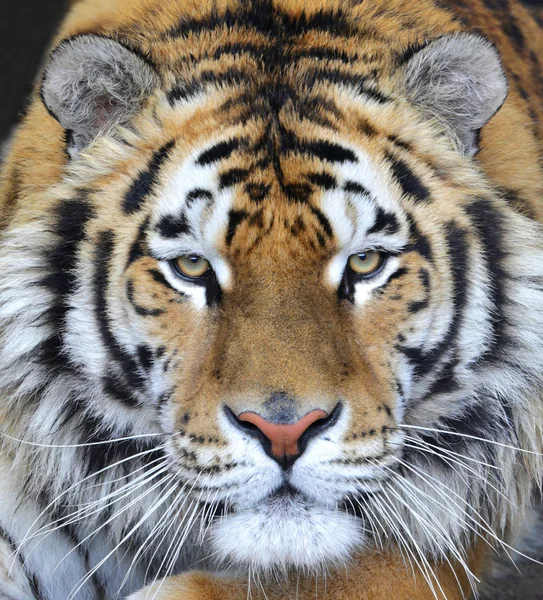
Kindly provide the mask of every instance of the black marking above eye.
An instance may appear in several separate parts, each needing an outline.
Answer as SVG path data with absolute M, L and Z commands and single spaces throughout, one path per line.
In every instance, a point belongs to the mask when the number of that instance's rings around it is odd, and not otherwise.
M 369 190 L 362 185 L 356 182 L 352 181 L 346 181 L 343 187 L 344 191 L 348 193 L 351 193 L 359 195 L 365 195 L 370 196 Z
M 337 187 L 337 182 L 335 178 L 330 174 L 325 172 L 319 173 L 313 173 L 308 175 L 308 179 L 311 183 L 320 187 L 326 190 L 331 190 Z
M 380 207 L 377 207 L 375 222 L 371 228 L 367 232 L 367 234 L 380 233 L 394 234 L 398 232 L 399 228 L 399 224 L 395 215 L 387 212 Z
M 413 197 L 416 201 L 425 202 L 429 201 L 431 198 L 429 190 L 415 174 L 409 166 L 402 160 L 390 154 L 386 154 L 395 180 L 400 186 L 404 195 Z
M 225 241 L 227 246 L 230 246 L 237 230 L 241 223 L 248 218 L 248 213 L 243 210 L 230 210 L 229 215 L 229 222 Z
M 220 175 L 219 185 L 219 189 L 224 189 L 235 185 L 244 182 L 250 174 L 250 171 L 246 169 L 233 168 Z
M 323 213 L 317 207 L 310 206 L 310 209 L 313 215 L 316 217 L 325 233 L 330 239 L 333 235 L 333 231 L 329 221 Z
M 209 201 L 213 199 L 213 194 L 208 190 L 200 188 L 196 188 L 187 193 L 186 199 L 186 204 L 187 208 L 190 207 L 193 202 L 197 200 L 204 200 Z
M 134 262 L 144 256 L 146 252 L 145 239 L 146 232 L 148 228 L 150 220 L 148 216 L 142 223 L 138 229 L 138 234 L 131 246 L 127 262 L 126 269 Z
M 424 258 L 431 262 L 433 258 L 433 254 L 429 238 L 423 234 L 412 216 L 408 216 L 408 219 L 410 231 L 410 241 L 408 245 L 405 249 L 407 251 L 413 251 L 419 253 Z
M 236 138 L 231 139 L 231 140 L 219 142 L 219 143 L 206 150 L 200 155 L 196 161 L 198 165 L 202 166 L 211 164 L 227 158 L 237 149 L 240 147 L 240 140 Z
M 172 239 L 176 238 L 184 234 L 189 234 L 191 231 L 191 227 L 187 220 L 185 213 L 183 213 L 177 217 L 170 215 L 162 217 L 156 226 L 156 230 L 165 238 Z
M 140 173 L 125 196 L 123 207 L 124 213 L 131 214 L 141 209 L 145 198 L 151 193 L 160 173 L 160 168 L 167 159 L 176 141 L 172 140 L 155 152 L 146 170 Z

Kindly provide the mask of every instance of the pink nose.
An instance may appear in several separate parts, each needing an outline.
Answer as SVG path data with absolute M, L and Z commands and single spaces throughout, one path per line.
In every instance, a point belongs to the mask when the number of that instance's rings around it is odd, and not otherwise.
M 237 417 L 240 421 L 244 421 L 250 423 L 258 428 L 271 443 L 271 453 L 277 458 L 281 458 L 285 456 L 296 456 L 300 454 L 298 442 L 301 437 L 308 429 L 311 425 L 320 420 L 325 419 L 329 416 L 324 410 L 316 409 L 308 413 L 297 422 L 292 424 L 275 424 L 268 421 L 256 413 L 248 412 L 242 413 Z

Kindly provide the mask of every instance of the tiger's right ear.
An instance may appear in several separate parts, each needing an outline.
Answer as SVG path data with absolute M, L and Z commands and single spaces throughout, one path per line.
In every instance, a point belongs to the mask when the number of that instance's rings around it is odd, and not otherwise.
M 497 50 L 488 40 L 478 34 L 461 32 L 441 36 L 415 52 L 400 71 L 402 88 L 413 102 L 431 117 L 440 121 L 458 143 L 459 150 L 467 156 L 473 156 L 478 150 L 478 137 L 480 129 L 489 121 L 502 105 L 508 93 L 507 79 Z
M 96 137 L 129 120 L 158 85 L 159 79 L 153 67 L 137 54 L 112 39 L 91 35 L 82 35 L 62 42 L 52 54 L 44 73 L 41 91 L 42 99 L 49 111 L 69 134 L 70 140 L 69 155 L 73 156 L 88 145 Z

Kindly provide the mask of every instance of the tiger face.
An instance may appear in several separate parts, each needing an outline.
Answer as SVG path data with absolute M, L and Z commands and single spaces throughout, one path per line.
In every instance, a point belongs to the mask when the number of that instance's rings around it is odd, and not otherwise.
M 499 108 L 506 95 L 506 82 L 493 47 L 477 35 L 453 34 L 389 60 L 387 73 L 378 86 L 363 73 L 315 66 L 307 40 L 298 41 L 273 69 L 254 61 L 249 47 L 235 58 L 222 37 L 214 76 L 207 60 L 160 72 L 117 42 L 92 36 L 79 36 L 60 45 L 46 71 L 42 94 L 47 107 L 68 131 L 71 166 L 63 182 L 54 188 L 53 211 L 41 226 L 50 276 L 42 282 L 53 308 L 54 361 L 63 356 L 76 393 L 112 432 L 155 434 L 163 441 L 170 469 L 207 525 L 205 540 L 221 560 L 254 568 L 316 568 L 347 559 L 354 550 L 376 542 L 380 531 L 405 530 L 434 553 L 466 542 L 466 505 L 498 522 L 502 515 L 491 510 L 498 500 L 477 469 L 500 460 L 494 450 L 476 441 L 480 426 L 509 441 L 512 424 L 508 403 L 517 403 L 538 377 L 532 342 L 542 331 L 536 318 L 531 323 L 508 278 L 540 276 L 528 254 L 541 252 L 538 229 L 508 208 L 471 159 L 477 148 L 477 132 Z M 441 529 L 430 535 L 408 506 L 432 496 Z M 460 510 L 448 510 L 431 480 L 450 481 Z M 458 465 L 455 456 L 480 457 L 476 466 Z M 90 81 L 97 70 L 105 80 L 98 93 Z M 446 447 L 446 459 L 423 450 Z M 105 74 L 100 60 L 120 67 Z M 461 114 L 454 108 L 463 102 L 469 107 Z M 465 437 L 447 436 L 449 428 Z

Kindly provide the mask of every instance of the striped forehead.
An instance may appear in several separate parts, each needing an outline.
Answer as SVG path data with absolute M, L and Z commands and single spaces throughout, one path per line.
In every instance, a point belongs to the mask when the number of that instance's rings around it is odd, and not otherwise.
M 286 193 L 277 195 L 270 192 L 271 186 L 262 185 L 258 204 L 267 201 L 277 204 L 308 204 L 308 214 L 318 215 L 317 222 L 333 239 L 341 261 L 348 253 L 359 252 L 372 246 L 398 250 L 407 243 L 407 220 L 400 203 L 402 193 L 391 177 L 390 166 L 384 166 L 367 152 L 347 144 L 320 143 L 320 169 L 316 169 L 312 160 L 305 176 L 312 193 L 303 198 L 289 198 L 289 191 L 293 184 L 278 181 L 276 187 Z M 239 139 L 230 137 L 198 149 L 177 166 L 164 183 L 155 208 L 149 240 L 152 252 L 164 259 L 171 259 L 183 254 L 192 253 L 205 256 L 224 277 L 228 278 L 229 269 L 221 253 L 229 235 L 236 235 L 232 220 L 251 217 L 250 212 L 237 210 L 236 202 L 240 183 L 246 192 L 250 187 L 245 182 L 252 170 L 226 166 L 224 161 L 240 146 Z

